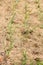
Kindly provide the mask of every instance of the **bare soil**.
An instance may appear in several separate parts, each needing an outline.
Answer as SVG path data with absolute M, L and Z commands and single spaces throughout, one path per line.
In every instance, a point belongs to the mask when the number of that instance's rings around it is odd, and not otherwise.
M 37 0 L 39 2 L 36 2 L 36 0 L 23 0 L 17 0 L 17 3 L 16 0 L 0 0 L 0 65 L 15 65 L 13 64 L 20 65 L 20 64 L 23 65 L 21 63 L 23 56 L 22 52 L 23 53 L 25 51 L 26 51 L 27 61 L 27 65 L 29 65 L 31 59 L 31 61 L 38 59 L 41 59 L 39 60 L 43 61 L 43 0 L 38 0 L 40 1 Z M 16 13 L 13 19 L 13 22 L 11 23 L 9 23 L 12 18 L 12 17 L 14 14 L 15 13 Z M 7 49 L 8 50 L 10 50 L 8 55 L 5 53 L 8 53 Z M 9 32 L 10 30 L 10 34 Z M 12 46 L 11 44 L 12 42 Z

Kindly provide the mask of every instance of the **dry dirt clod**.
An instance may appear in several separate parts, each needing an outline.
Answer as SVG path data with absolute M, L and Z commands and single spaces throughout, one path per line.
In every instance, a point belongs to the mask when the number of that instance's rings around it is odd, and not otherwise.
M 33 60 L 37 61 L 40 61 L 40 58 L 36 58 Z
M 3 56 L 0 55 L 0 62 L 3 62 Z
M 6 56 L 4 52 L 0 52 L 0 65 L 6 65 L 7 64 L 7 60 Z
M 37 43 L 36 44 L 35 42 L 34 47 L 39 47 Z

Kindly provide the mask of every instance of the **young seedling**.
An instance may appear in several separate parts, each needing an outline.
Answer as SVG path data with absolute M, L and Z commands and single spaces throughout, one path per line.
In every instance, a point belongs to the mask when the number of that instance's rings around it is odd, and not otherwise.
M 32 61 L 31 60 L 30 65 L 34 65 L 34 62 Z
M 42 21 L 43 23 L 43 12 L 39 12 L 39 16 L 37 17 L 39 17 L 39 21 Z
M 43 21 L 43 12 L 40 7 L 40 0 L 35 0 L 35 2 L 38 6 L 37 5 L 38 11 L 38 15 L 39 21 Z
M 40 0 L 35 0 L 36 5 L 39 1 Z
M 6 54 L 9 55 L 10 52 L 13 47 L 13 43 L 14 41 L 12 37 L 13 33 L 12 28 L 13 19 L 15 15 L 14 14 L 10 21 L 8 25 L 8 32 L 10 44 L 9 48 L 6 50 Z
M 11 50 L 14 46 L 13 44 L 14 40 L 12 36 L 14 31 L 12 31 L 12 24 L 14 23 L 13 19 L 14 20 L 16 13 L 17 12 L 13 11 L 13 15 L 11 19 L 8 24 L 7 29 L 8 29 L 8 33 L 10 40 L 9 38 L 10 44 L 9 48 L 5 51 L 8 56 Z M 16 7 L 17 5 L 17 0 L 15 1 Z M 14 5 L 13 7 L 16 9 Z M 13 8 L 13 10 L 14 10 L 14 9 Z
M 39 61 L 36 61 L 36 65 L 43 65 L 43 62 Z
M 22 64 L 20 65 L 26 65 L 27 58 L 26 53 L 26 51 L 24 51 L 23 54 Z
M 39 65 L 43 65 L 43 61 L 40 61 L 38 57 L 35 61 L 35 64 L 34 63 L 34 61 L 32 61 L 31 60 L 30 65 Z
M 25 13 L 23 25 L 24 25 L 24 30 L 22 32 L 23 36 L 27 37 L 29 33 L 29 28 L 28 30 L 29 26 L 28 22 L 30 14 L 29 13 L 27 5 L 28 7 L 28 5 L 26 1 L 25 0 L 25 5 L 24 10 L 25 8 Z M 30 31 L 30 33 L 31 33 L 31 32 Z
M 36 5 L 37 3 L 37 7 L 40 11 L 40 5 L 39 0 L 35 0 Z
M 25 3 L 25 8 L 24 6 L 25 11 L 24 22 L 24 27 L 27 28 L 28 26 L 28 22 L 29 16 L 29 12 L 27 8 L 27 5 L 28 7 L 26 0 Z

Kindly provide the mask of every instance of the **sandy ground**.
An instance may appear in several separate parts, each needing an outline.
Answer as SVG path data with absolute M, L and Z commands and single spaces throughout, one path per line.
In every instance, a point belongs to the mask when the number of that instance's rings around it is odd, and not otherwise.
M 29 65 L 30 60 L 36 60 L 37 58 L 41 60 L 43 60 L 43 0 L 39 0 L 39 2 L 36 2 L 36 0 L 17 0 L 17 3 L 16 0 L 0 0 L 0 65 L 14 65 L 15 64 L 20 65 L 21 63 L 22 57 L 23 57 L 22 53 L 25 51 L 26 51 L 27 61 L 27 65 Z M 14 14 L 15 13 L 16 13 L 13 19 L 13 23 L 9 23 L 12 18 L 12 17 Z M 8 51 L 7 52 L 5 51 L 9 49 L 9 47 L 11 47 L 10 49 L 9 53 L 10 52 L 8 56 L 6 54 Z M 10 30 L 10 34 L 9 32 Z M 12 43 L 12 45 L 10 44 Z M 14 46 L 12 47 L 10 46 Z

